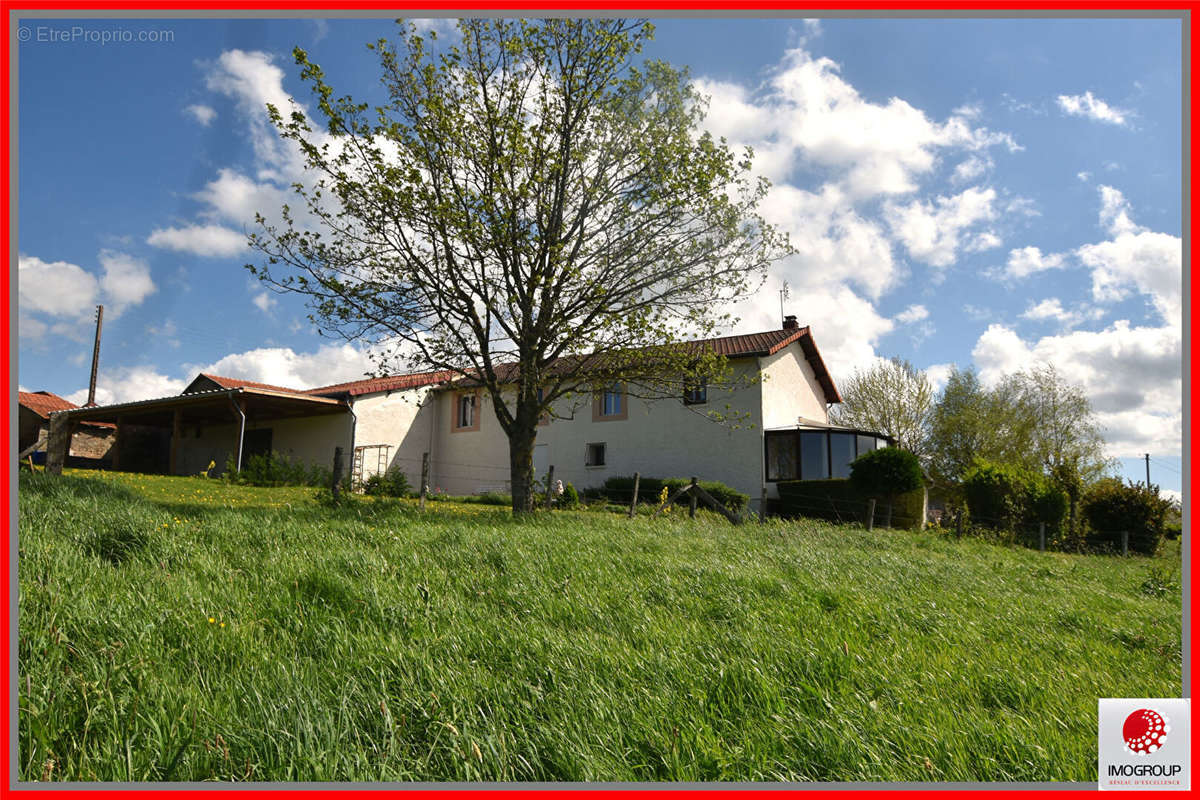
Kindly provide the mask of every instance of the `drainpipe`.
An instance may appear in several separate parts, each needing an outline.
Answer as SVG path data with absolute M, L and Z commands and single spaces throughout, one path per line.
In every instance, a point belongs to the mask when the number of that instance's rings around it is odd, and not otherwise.
M 233 399 L 235 394 L 240 393 L 240 390 L 234 389 L 229 392 L 227 396 L 233 408 L 240 417 L 240 425 L 237 444 L 237 469 L 240 473 L 242 462 L 242 456 L 246 418 L 245 413 Z
M 351 474 L 353 470 L 356 435 L 357 416 L 353 408 L 353 400 L 347 392 L 346 404 L 352 418 L 351 424 L 349 453 L 351 458 Z

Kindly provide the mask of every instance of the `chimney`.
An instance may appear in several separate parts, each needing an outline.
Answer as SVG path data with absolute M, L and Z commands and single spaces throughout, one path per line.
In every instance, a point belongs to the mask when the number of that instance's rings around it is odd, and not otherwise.
M 784 317 L 783 326 L 783 330 L 798 330 L 799 326 L 795 315 L 788 315 Z

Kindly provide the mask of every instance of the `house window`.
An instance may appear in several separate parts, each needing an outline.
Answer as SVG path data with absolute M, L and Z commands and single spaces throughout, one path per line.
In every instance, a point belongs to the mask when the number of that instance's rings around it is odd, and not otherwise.
M 453 431 L 474 431 L 479 430 L 479 392 L 474 392 L 456 394 L 456 401 L 454 417 Z
M 791 480 L 797 478 L 797 470 L 796 437 L 792 432 L 780 434 L 766 434 L 767 481 Z
M 626 419 L 628 410 L 624 384 L 620 382 L 615 382 L 596 394 L 593 406 L 593 421 L 606 420 Z
M 857 435 L 857 455 L 862 455 L 875 449 L 879 446 L 879 440 L 871 436 Z
M 706 379 L 701 378 L 696 386 L 685 386 L 683 401 L 685 405 L 692 405 L 705 404 L 707 401 L 707 384 Z
M 833 478 L 850 478 L 850 463 L 855 459 L 855 435 L 851 433 L 837 433 L 831 432 L 829 436 L 830 444 L 830 459 Z
M 803 480 L 826 479 L 830 477 L 830 472 L 827 433 L 823 431 L 817 432 L 807 432 L 800 433 L 800 460 L 801 464 L 800 477 Z
M 606 462 L 606 443 L 590 443 L 586 445 L 585 466 L 592 467 L 604 466 Z

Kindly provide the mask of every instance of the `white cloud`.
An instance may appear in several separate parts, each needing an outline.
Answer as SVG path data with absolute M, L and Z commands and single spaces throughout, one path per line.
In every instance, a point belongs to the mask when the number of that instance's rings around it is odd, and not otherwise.
M 211 219 L 219 219 L 242 226 L 252 223 L 257 213 L 273 216 L 293 197 L 290 192 L 268 183 L 260 183 L 230 168 L 220 169 L 217 177 L 192 196 L 208 206 L 205 215 Z
M 457 26 L 458 18 L 419 18 L 407 20 L 413 24 L 419 34 L 427 34 L 434 31 L 439 38 L 449 36 L 459 37 L 459 31 Z
M 179 228 L 174 227 L 155 229 L 147 239 L 147 243 L 153 246 L 208 257 L 228 257 L 235 256 L 247 250 L 247 239 L 244 234 L 219 225 L 193 225 Z
M 971 155 L 956 166 L 951 178 L 955 183 L 968 183 L 981 177 L 994 166 L 994 161 L 988 155 Z
M 1088 171 L 1079 171 L 1076 176 L 1079 180 L 1083 182 L 1087 182 L 1092 178 L 1092 173 Z
M 774 180 L 781 179 L 798 163 L 830 171 L 852 199 L 910 193 L 917 188 L 917 178 L 933 170 L 940 151 L 982 152 L 999 145 L 1013 151 L 1021 149 L 1010 135 L 972 126 L 970 117 L 954 113 L 944 122 L 936 122 L 900 98 L 892 97 L 885 103 L 871 103 L 839 75 L 840 65 L 827 58 L 815 58 L 800 47 L 788 50 L 763 91 L 753 93 L 736 84 L 699 80 L 697 86 L 712 99 L 705 125 L 734 144 L 754 146 L 757 169 Z
M 145 261 L 123 253 L 107 249 L 100 251 L 98 258 L 104 270 L 104 274 L 100 281 L 100 285 L 113 315 L 119 314 L 127 307 L 140 304 L 146 297 L 156 291 L 156 287 L 152 279 L 149 266 Z
M 993 323 L 979 339 L 972 353 L 984 383 L 993 384 L 1003 375 L 1044 363 L 1053 364 L 1064 378 L 1083 387 L 1104 427 L 1108 455 L 1115 457 L 1131 456 L 1150 451 L 1170 455 L 1180 454 L 1182 439 L 1182 347 L 1179 331 L 1168 327 L 1132 327 L 1128 321 L 1119 321 L 1101 331 L 1075 331 L 1026 343 L 1012 329 Z
M 1051 321 L 1060 323 L 1064 328 L 1071 328 L 1086 320 L 1098 320 L 1104 315 L 1101 309 L 1083 307 L 1071 310 L 1064 308 L 1060 300 L 1052 297 L 1030 305 L 1020 316 L 1031 321 Z
M 310 353 L 298 353 L 290 348 L 258 348 L 240 353 L 228 355 L 209 365 L 191 368 L 188 373 L 193 376 L 199 372 L 211 373 L 227 377 L 244 379 L 297 389 L 305 389 L 359 379 L 374 369 L 369 353 L 348 343 L 339 345 L 325 345 Z
M 961 245 L 960 234 L 976 224 L 994 219 L 997 215 L 993 206 L 996 190 L 973 187 L 955 196 L 938 196 L 931 202 L 916 200 L 904 206 L 893 203 L 886 204 L 884 213 L 894 233 L 913 257 L 936 267 L 946 267 L 954 263 Z M 990 247 L 1000 243 L 994 232 L 986 231 L 988 238 L 968 240 L 968 245 L 978 249 L 978 243 Z
M 1003 271 L 1004 276 L 1013 279 L 1021 279 L 1040 272 L 1064 268 L 1066 264 L 1065 255 L 1060 253 L 1053 253 L 1043 254 L 1037 246 L 1029 246 L 1010 250 L 1008 259 Z
M 153 367 L 143 366 L 109 368 L 101 368 L 97 378 L 96 401 L 99 406 L 172 396 L 180 393 L 186 387 L 187 381 L 170 377 L 157 372 Z M 63 396 L 68 400 L 78 405 L 85 404 L 89 390 L 85 387 Z
M 1097 121 L 1118 125 L 1125 125 L 1130 112 L 1113 107 L 1104 101 L 1094 96 L 1090 90 L 1081 95 L 1059 95 L 1056 100 L 1060 108 L 1069 115 L 1080 116 Z
M 915 304 L 908 307 L 894 318 L 896 322 L 907 325 L 927 319 L 930 316 L 926 306 Z
M 952 371 L 955 365 L 951 363 L 940 363 L 931 365 L 925 368 L 924 372 L 935 392 L 941 392 L 945 386 Z
M 252 294 L 252 303 L 261 311 L 266 314 L 270 314 L 278 301 L 265 290 L 259 289 Z
M 91 313 L 99 295 L 99 282 L 93 274 L 79 266 L 65 261 L 47 262 L 39 258 L 22 254 L 19 258 L 18 271 L 19 301 L 22 311 L 42 312 L 54 316 L 85 317 Z
M 1081 246 L 1076 252 L 1082 263 L 1092 269 L 1092 294 L 1097 302 L 1114 302 L 1126 298 L 1133 290 L 1148 295 L 1165 322 L 1176 329 L 1182 329 L 1182 243 L 1180 238 L 1164 233 L 1150 231 L 1132 222 L 1129 205 L 1119 191 L 1109 186 L 1101 186 L 1100 222 L 1113 236 L 1112 240 Z
M 156 289 L 147 262 L 124 253 L 107 249 L 99 251 L 98 258 L 103 271 L 100 276 L 78 265 L 64 261 L 48 262 L 34 256 L 20 254 L 18 268 L 18 308 L 19 336 L 30 341 L 40 339 L 48 333 L 76 338 L 82 338 L 84 325 L 92 320 L 96 304 L 104 304 L 109 319 L 120 315 L 127 307 L 139 304 Z
M 217 112 L 209 106 L 200 104 L 194 104 L 185 107 L 184 112 L 196 120 L 201 126 L 208 127 L 217 116 Z
M 775 186 L 761 206 L 761 212 L 766 220 L 788 233 L 797 254 L 774 266 L 772 271 L 791 286 L 801 288 L 850 281 L 874 298 L 895 285 L 900 277 L 892 255 L 891 245 L 881 226 L 857 213 L 838 186 L 827 184 L 817 194 L 785 185 Z
M 283 87 L 284 71 L 274 64 L 272 56 L 264 52 L 233 49 L 222 53 L 214 63 L 207 65 L 206 87 L 234 100 L 240 113 L 249 124 L 252 143 L 258 160 L 274 170 L 287 165 L 298 167 L 302 164 L 300 154 L 279 138 L 267 115 L 267 104 L 273 105 L 286 117 L 291 111 L 291 97 Z

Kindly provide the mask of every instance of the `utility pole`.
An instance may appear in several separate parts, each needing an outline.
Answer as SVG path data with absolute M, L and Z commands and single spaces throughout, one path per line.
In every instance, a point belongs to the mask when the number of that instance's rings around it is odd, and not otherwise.
M 103 305 L 97 305 L 96 309 L 96 324 L 93 355 L 91 367 L 87 407 L 95 406 L 95 396 L 100 346 L 103 315 Z
M 1145 454 L 1146 476 L 1146 484 L 1148 490 L 1150 487 L 1150 454 Z

